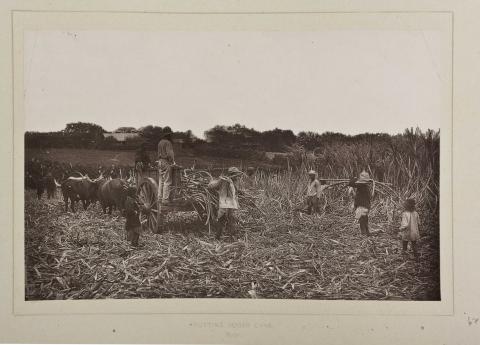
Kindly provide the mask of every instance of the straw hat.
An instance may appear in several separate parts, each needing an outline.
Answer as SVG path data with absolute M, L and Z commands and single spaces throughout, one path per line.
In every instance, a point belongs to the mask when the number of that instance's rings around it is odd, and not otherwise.
M 368 173 L 368 172 L 365 171 L 365 170 L 360 173 L 359 178 L 357 181 L 357 183 L 366 183 L 370 181 L 370 177 Z
M 310 175 L 316 175 L 316 171 L 315 170 L 311 170 L 307 173 Z
M 167 127 L 164 127 L 162 131 L 161 138 L 165 138 L 169 136 L 170 135 L 174 134 L 173 133 L 170 127 L 169 126 L 165 126 Z
M 227 171 L 229 175 L 233 175 L 242 174 L 242 172 L 236 167 L 230 167 Z

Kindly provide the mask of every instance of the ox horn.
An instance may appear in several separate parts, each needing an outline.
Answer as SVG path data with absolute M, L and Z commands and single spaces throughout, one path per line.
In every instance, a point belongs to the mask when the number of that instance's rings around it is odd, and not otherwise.
M 102 180 L 103 179 L 104 179 L 103 173 L 101 173 L 99 177 L 98 177 L 92 182 L 97 182 Z
M 78 171 L 73 172 L 78 174 L 83 178 L 85 178 L 85 175 L 84 175 Z
M 56 187 L 61 187 L 61 183 L 60 185 L 56 180 L 55 178 L 54 180 Z

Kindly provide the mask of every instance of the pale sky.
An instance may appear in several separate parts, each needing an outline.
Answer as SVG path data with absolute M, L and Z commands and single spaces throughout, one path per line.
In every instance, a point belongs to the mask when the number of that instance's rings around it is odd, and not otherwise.
M 24 70 L 26 131 L 54 131 L 63 129 L 67 123 L 79 121 L 95 123 L 110 131 L 122 126 L 169 125 L 174 130 L 191 130 L 201 138 L 205 130 L 219 124 L 230 125 L 238 123 L 260 130 L 278 128 L 298 131 L 307 130 L 319 132 L 332 131 L 353 134 L 368 132 L 398 133 L 409 127 L 440 129 L 441 118 L 451 111 L 444 103 L 450 91 L 447 43 L 437 31 L 338 30 L 311 32 L 160 32 L 81 31 L 75 32 L 46 31 L 26 32 Z

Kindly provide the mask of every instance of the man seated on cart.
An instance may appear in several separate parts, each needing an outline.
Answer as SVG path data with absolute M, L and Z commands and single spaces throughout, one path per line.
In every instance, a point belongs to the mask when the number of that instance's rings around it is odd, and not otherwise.
M 237 167 L 230 167 L 227 172 L 227 175 L 222 175 L 218 178 L 212 180 L 208 185 L 208 189 L 217 191 L 219 200 L 217 222 L 218 223 L 217 228 L 216 237 L 218 240 L 221 236 L 223 231 L 226 229 L 229 234 L 232 235 L 234 228 L 234 210 L 239 209 L 238 196 L 239 191 L 238 188 L 238 178 L 243 174 Z
M 163 129 L 163 135 L 162 139 L 158 142 L 158 156 L 157 154 L 159 171 L 158 196 L 158 202 L 163 205 L 168 205 L 170 202 L 170 189 L 172 182 L 172 168 L 175 164 L 174 156 L 174 152 L 172 142 L 172 130 L 168 126 Z

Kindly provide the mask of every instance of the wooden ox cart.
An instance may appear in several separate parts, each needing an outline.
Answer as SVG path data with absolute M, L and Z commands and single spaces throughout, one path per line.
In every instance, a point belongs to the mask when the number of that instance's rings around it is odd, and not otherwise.
M 159 174 L 158 169 L 136 170 L 136 177 L 137 199 L 140 206 L 140 221 L 144 230 L 149 229 L 154 233 L 158 233 L 162 231 L 162 223 L 166 213 L 171 212 L 176 212 L 180 211 L 184 212 L 197 210 L 193 202 L 182 197 L 180 191 L 182 180 L 183 167 L 178 166 L 172 166 L 172 182 L 170 196 L 171 202 L 167 205 L 160 205 L 158 198 L 159 184 L 158 186 Z

